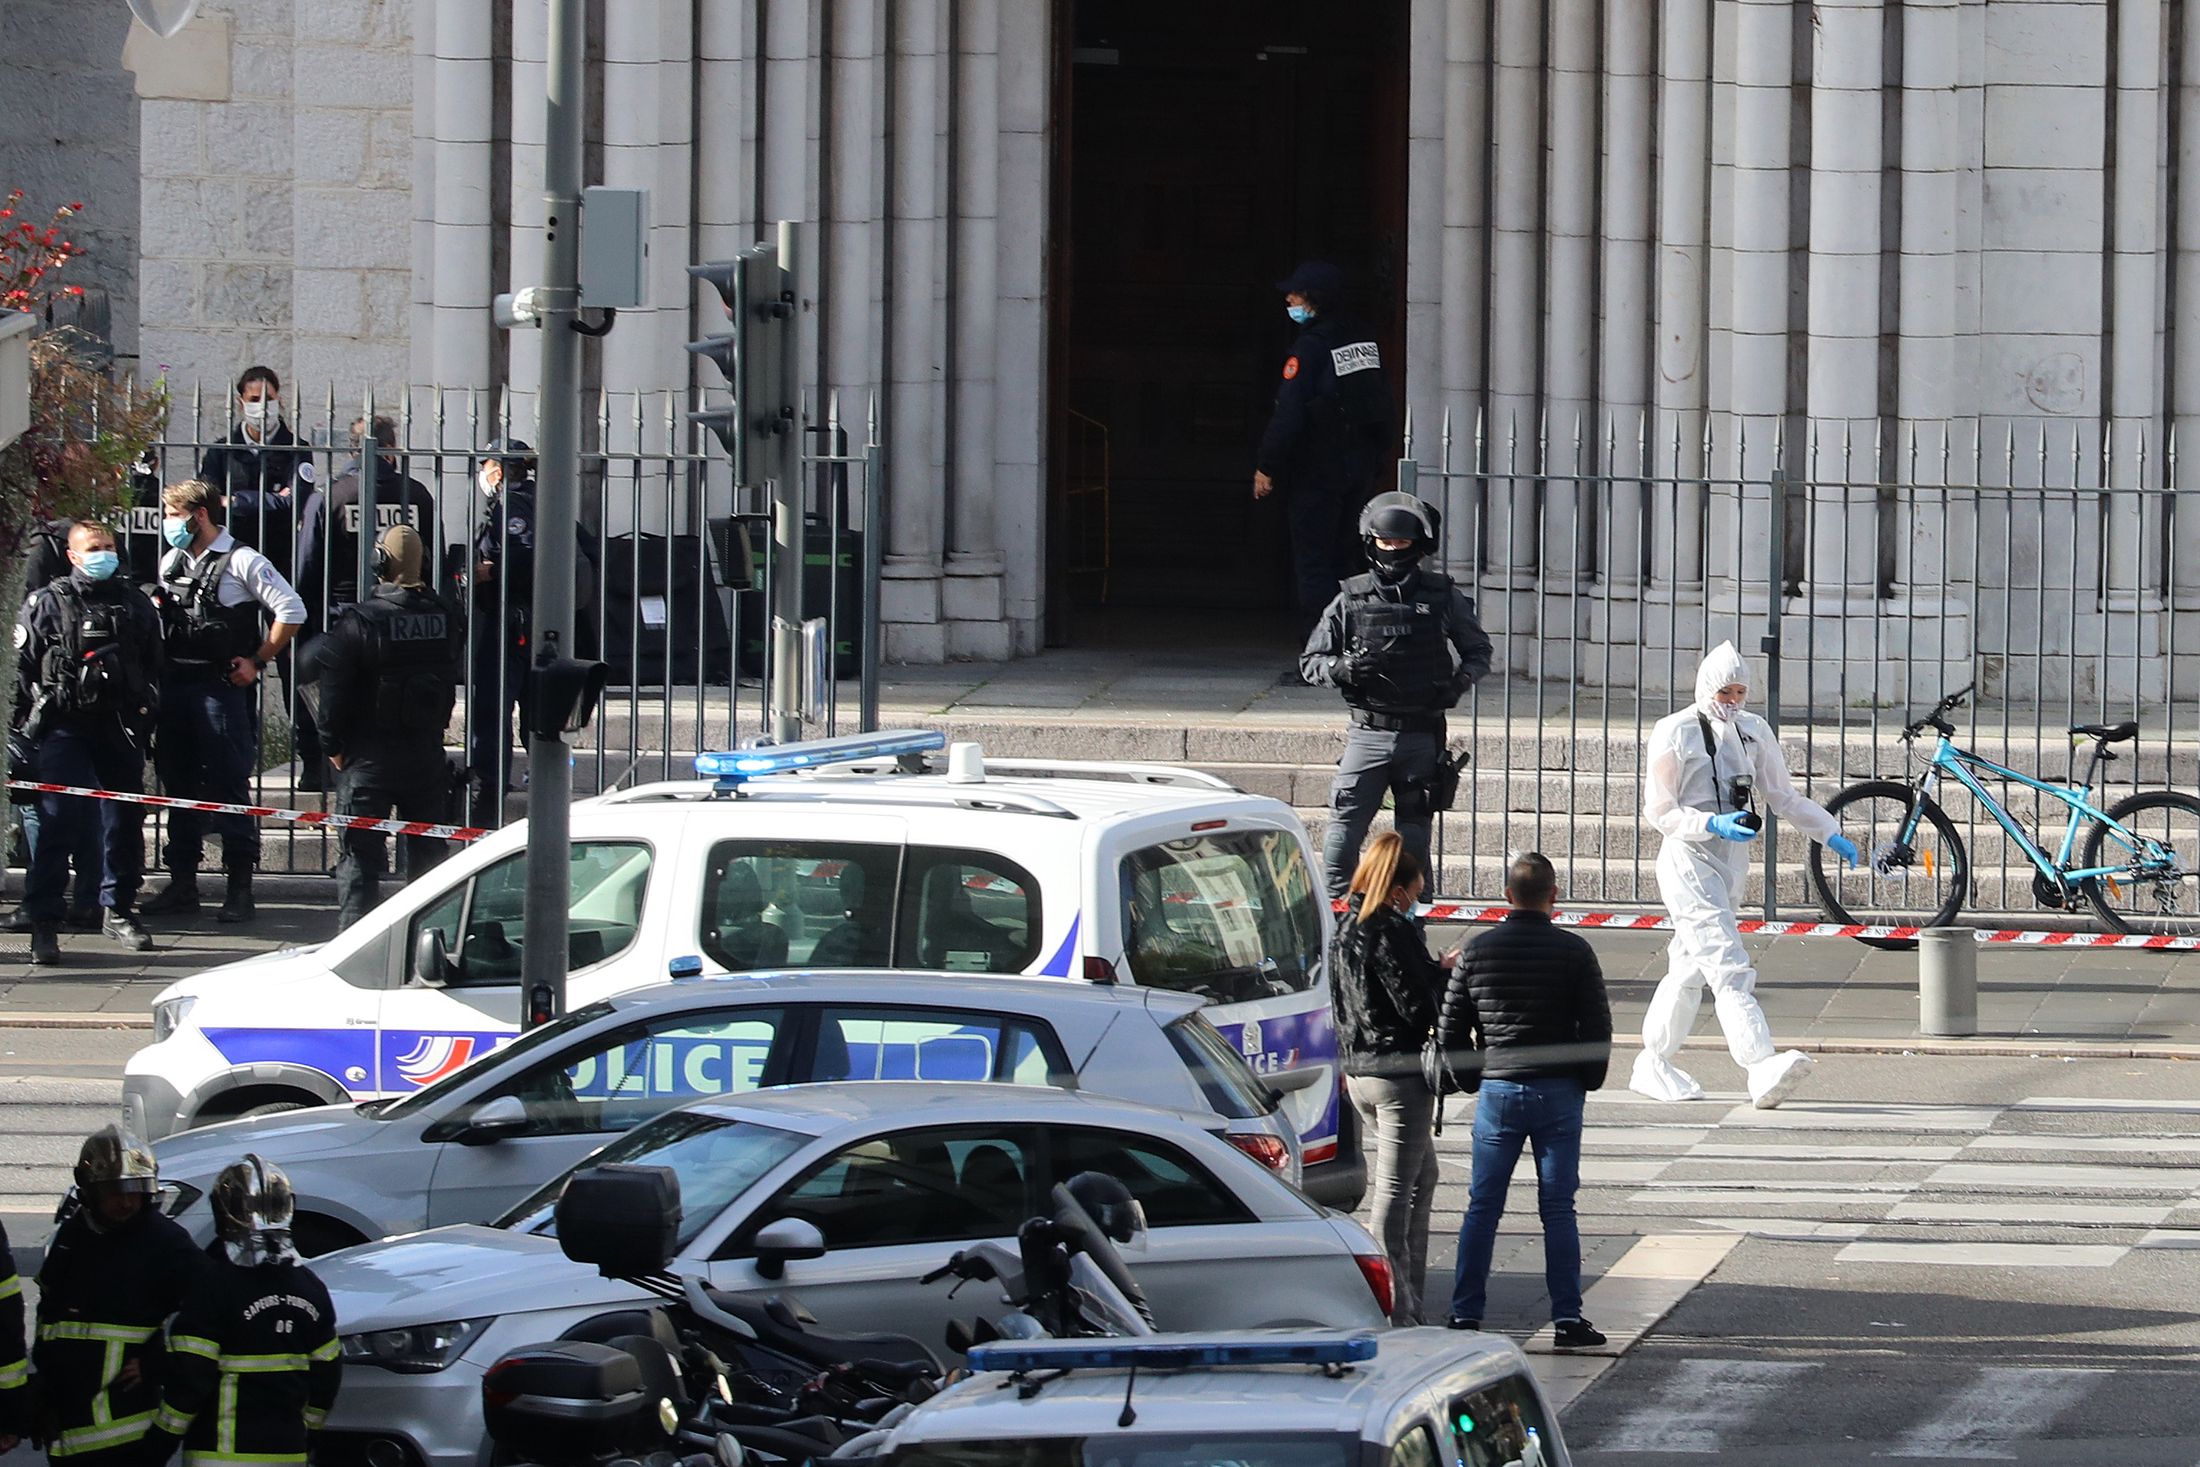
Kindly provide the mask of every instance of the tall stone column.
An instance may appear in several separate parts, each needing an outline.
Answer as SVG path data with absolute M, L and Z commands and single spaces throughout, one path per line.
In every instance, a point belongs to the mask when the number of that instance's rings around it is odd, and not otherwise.
M 1047 361 L 1046 232 L 1052 188 L 1052 153 L 1048 128 L 1053 91 L 1053 70 L 1042 62 L 1053 54 L 1055 7 L 1002 2 L 999 6 L 997 52 L 998 178 L 995 234 L 997 303 L 991 353 L 995 468 L 993 478 L 993 548 L 1003 555 L 1003 609 L 1015 656 L 1037 653 L 1043 644 L 1045 455 L 1049 429 L 1045 407 L 1050 397 L 1042 365 Z
M 1538 523 L 1538 581 L 1544 612 L 1541 636 L 1548 652 L 1563 637 L 1566 657 L 1581 628 L 1567 620 L 1578 608 L 1582 576 L 1589 568 L 1597 496 L 1580 482 L 1593 469 L 1596 439 L 1597 233 L 1600 6 L 1596 0 L 1552 0 L 1548 14 L 1550 135 L 1546 147 L 1544 204 L 1545 266 L 1543 385 L 1537 451 L 1543 479 Z
M 2173 335 L 2175 459 L 2170 463 L 2169 483 L 2178 491 L 2173 500 L 2170 589 L 2172 666 L 2170 670 L 2172 696 L 2191 699 L 2200 688 L 2200 327 L 2190 321 L 2191 303 L 2200 302 L 2200 22 L 2189 16 L 2183 19 L 2177 135 L 2170 140 L 2170 162 L 2179 185 L 2174 231 L 2175 300 L 2187 313 Z
M 955 13 L 950 113 L 952 252 L 947 264 L 955 285 L 951 296 L 952 372 L 945 386 L 951 419 L 949 492 L 953 516 L 942 588 L 949 657 L 1000 660 L 1011 653 L 1003 596 L 1004 561 L 997 535 L 995 443 L 995 343 L 999 324 L 1000 0 L 963 0 Z
M 1543 6 L 1536 0 L 1496 0 L 1496 40 L 1492 88 L 1494 173 L 1489 338 L 1490 377 L 1489 466 L 1483 527 L 1481 613 L 1497 636 L 1500 651 L 1516 669 L 1526 667 L 1534 647 L 1534 593 L 1538 562 L 1535 465 L 1541 402 L 1542 289 L 1540 281 L 1544 223 L 1542 202 L 1544 86 Z
M 943 310 L 942 183 L 944 168 L 942 95 L 947 84 L 946 15 L 943 0 L 902 0 L 888 9 L 893 30 L 892 170 L 885 184 L 893 244 L 886 266 L 891 286 L 886 459 L 889 490 L 889 537 L 880 592 L 885 654 L 889 659 L 939 663 L 947 652 L 940 597 L 944 552 L 938 494 L 944 458 L 938 432 L 943 390 L 939 328 Z

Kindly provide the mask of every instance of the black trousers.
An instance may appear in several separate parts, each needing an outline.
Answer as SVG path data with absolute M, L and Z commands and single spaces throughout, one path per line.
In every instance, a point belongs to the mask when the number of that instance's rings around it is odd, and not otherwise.
M 125 802 L 46 794 L 40 796 L 40 822 L 26 882 L 25 908 L 34 923 L 58 926 L 64 918 L 71 856 L 80 863 L 75 887 L 82 894 L 95 873 L 82 869 L 97 851 L 96 877 L 101 907 L 131 911 L 143 876 L 145 807 Z M 133 793 L 142 792 L 145 755 L 116 722 L 112 730 L 53 729 L 42 738 L 36 750 L 37 777 L 41 782 Z
M 369 757 L 346 765 L 339 773 L 333 810 L 343 815 L 381 819 L 394 818 L 411 822 L 439 823 L 449 820 L 449 774 L 438 742 L 425 757 L 395 765 Z M 341 835 L 342 854 L 337 869 L 340 929 L 347 928 L 378 904 L 381 879 L 387 872 L 388 837 L 380 832 L 346 830 Z M 448 843 L 431 837 L 401 836 L 402 857 L 408 879 L 415 878 L 445 858 Z

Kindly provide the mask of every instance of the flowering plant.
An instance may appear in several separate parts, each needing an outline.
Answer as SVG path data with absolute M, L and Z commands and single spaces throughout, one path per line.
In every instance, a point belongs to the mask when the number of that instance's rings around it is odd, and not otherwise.
M 168 404 L 165 383 L 147 389 L 117 378 L 102 363 L 104 354 L 85 352 L 86 337 L 66 326 L 41 331 L 31 342 L 30 427 L 15 442 L 0 449 L 0 556 L 19 562 L 29 531 L 49 519 L 107 514 L 126 504 L 130 471 L 165 426 Z M 60 206 L 45 225 L 18 217 L 24 192 L 15 190 L 0 207 L 0 310 L 23 311 L 52 321 L 56 304 L 83 294 L 83 287 L 60 281 L 61 272 L 86 252 L 66 235 L 67 222 L 82 210 L 80 202 Z

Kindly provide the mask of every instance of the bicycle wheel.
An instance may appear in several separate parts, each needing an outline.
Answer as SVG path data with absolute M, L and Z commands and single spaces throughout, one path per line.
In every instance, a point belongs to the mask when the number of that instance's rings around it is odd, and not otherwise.
M 2122 867 L 2115 877 L 2089 879 L 2081 885 L 2101 924 L 2110 932 L 2181 936 L 2200 935 L 2200 797 L 2161 790 L 2133 795 L 2110 808 L 2108 815 L 2140 840 L 2139 848 L 2104 824 L 2092 824 L 2080 860 L 2085 867 Z
M 1807 856 L 1806 875 L 1808 886 L 1829 920 L 1846 924 L 1930 927 L 1952 923 L 1968 895 L 1968 854 L 1953 824 L 1937 805 L 1926 800 L 1918 826 L 1907 843 L 1897 840 L 1917 796 L 1912 786 L 1889 780 L 1861 782 L 1839 792 L 1826 806 L 1864 857 L 1853 869 L 1814 841 Z

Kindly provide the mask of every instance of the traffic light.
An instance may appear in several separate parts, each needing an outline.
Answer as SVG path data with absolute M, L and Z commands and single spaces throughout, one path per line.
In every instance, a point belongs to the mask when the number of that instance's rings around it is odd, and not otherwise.
M 686 350 L 715 364 L 733 395 L 733 407 L 690 412 L 689 419 L 711 431 L 734 460 L 736 483 L 752 483 L 780 446 L 773 441 L 795 433 L 798 409 L 786 390 L 792 376 L 783 369 L 796 308 L 793 279 L 778 261 L 775 247 L 759 243 L 732 259 L 691 265 L 687 273 L 712 285 L 724 303 L 732 331 L 687 344 Z

